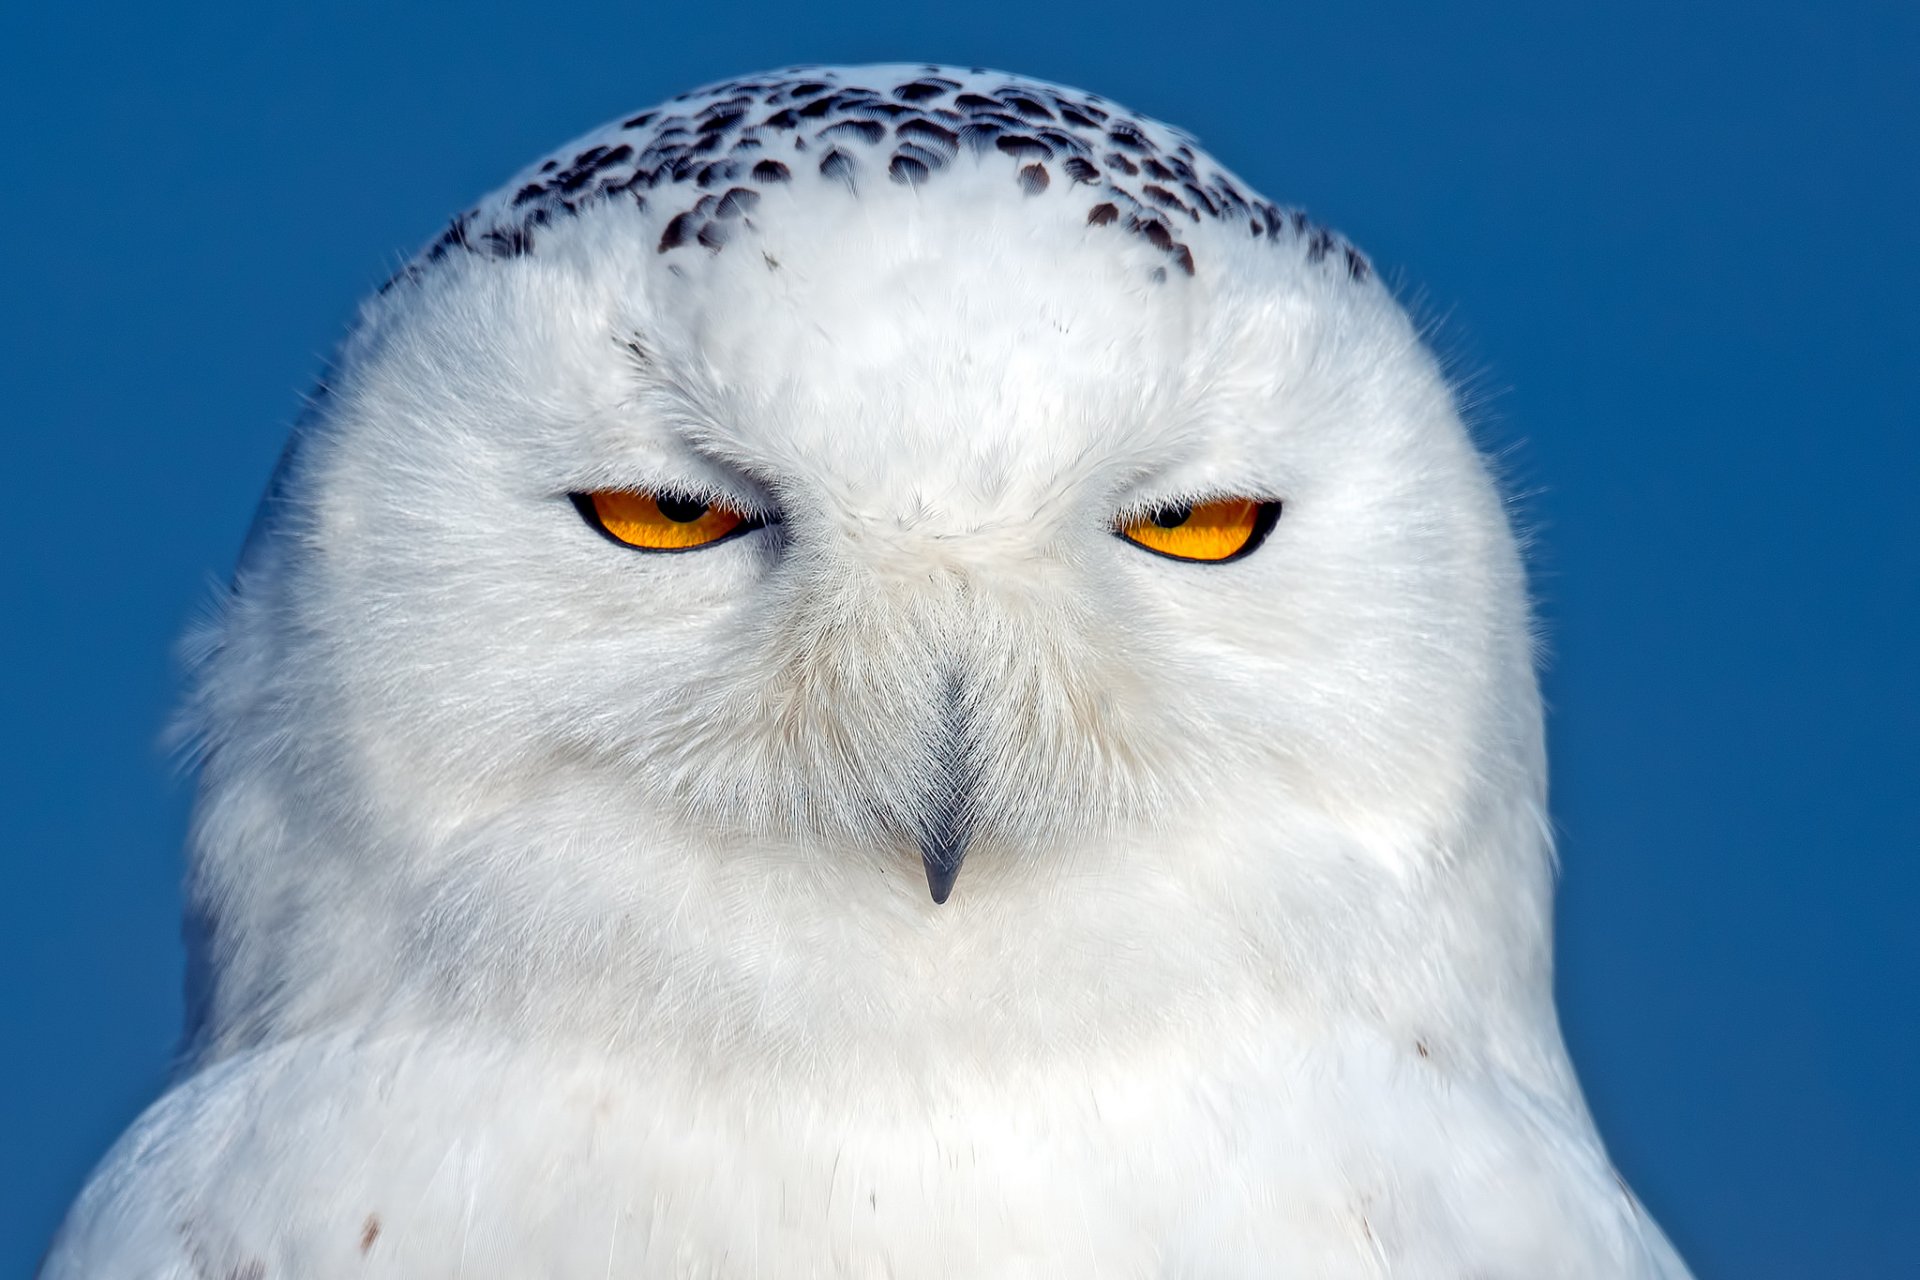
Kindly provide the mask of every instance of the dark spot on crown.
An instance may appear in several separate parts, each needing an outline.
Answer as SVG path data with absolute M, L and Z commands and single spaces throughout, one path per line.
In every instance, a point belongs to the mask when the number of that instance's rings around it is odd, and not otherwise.
M 683 154 L 684 148 L 674 144 L 667 144 L 656 141 L 641 152 L 635 163 L 639 166 L 659 165 Z
M 1117 206 L 1111 203 L 1102 203 L 1092 207 L 1088 214 L 1087 221 L 1088 225 L 1101 226 L 1113 223 L 1120 216 Z
M 1083 140 L 1072 134 L 1053 128 L 1043 128 L 1035 131 L 1037 136 L 1054 148 L 1056 152 L 1062 151 L 1081 156 L 1090 154 L 1090 149 Z
M 921 119 L 903 120 L 895 129 L 896 136 L 902 139 L 933 146 L 952 154 L 958 149 L 959 135 L 953 131 L 929 120 Z
M 984 152 L 994 145 L 994 141 L 1004 132 L 999 126 L 989 123 L 976 121 L 964 125 L 959 132 L 960 140 L 976 152 Z
M 911 185 L 918 185 L 928 178 L 930 171 L 928 165 L 921 160 L 902 154 L 895 154 L 889 162 L 888 170 L 890 178 L 896 182 Z
M 726 131 L 739 122 L 746 113 L 741 109 L 733 109 L 721 113 L 703 121 L 698 126 L 698 131 L 707 134 Z
M 1193 276 L 1195 272 L 1194 260 L 1189 247 L 1182 243 L 1174 245 L 1172 252 L 1176 262 L 1188 276 Z
M 822 130 L 819 136 L 823 138 L 853 138 L 867 144 L 873 144 L 879 142 L 886 132 L 884 126 L 871 120 L 845 120 L 829 126 Z
M 663 253 L 687 243 L 692 225 L 696 220 L 696 216 L 690 212 L 682 212 L 671 219 L 663 231 L 658 247 L 658 252 Z
M 603 197 L 610 197 L 628 191 L 632 193 L 636 208 L 647 208 L 647 201 L 640 188 L 647 185 L 647 174 L 641 171 L 635 171 L 624 181 L 605 183 L 596 194 Z
M 1003 135 L 994 142 L 998 149 L 1020 160 L 1033 159 L 1047 159 L 1052 157 L 1052 149 L 1039 139 L 1024 135 Z
M 941 169 L 947 164 L 950 154 L 929 149 L 910 142 L 901 144 L 896 152 L 897 156 L 912 160 L 925 166 L 929 171 Z
M 1000 95 L 1000 101 L 1028 119 L 1042 119 L 1050 121 L 1056 118 L 1054 113 L 1036 99 L 1017 93 L 1010 93 L 1003 90 Z
M 1117 169 L 1129 176 L 1136 176 L 1140 171 L 1138 165 L 1125 155 L 1116 152 L 1107 154 L 1106 162 L 1109 166 Z
M 531 183 L 521 188 L 516 194 L 512 203 L 517 206 L 528 202 L 539 197 L 545 193 L 546 188 L 538 183 Z
M 751 211 L 762 200 L 759 192 L 744 187 L 734 187 L 726 192 L 719 201 L 715 210 L 716 215 L 724 220 L 739 217 Z
M 1025 194 L 1029 196 L 1039 195 L 1047 189 L 1050 183 L 1050 178 L 1047 170 L 1043 165 L 1036 163 L 1026 165 L 1020 169 L 1018 177 Z
M 1151 150 L 1151 145 L 1140 130 L 1129 122 L 1115 122 L 1108 130 L 1108 137 L 1117 146 L 1136 152 L 1146 152 Z
M 752 168 L 751 177 L 762 182 L 787 182 L 791 177 L 789 167 L 777 160 L 768 159 L 757 162 Z
M 1067 159 L 1063 164 L 1064 170 L 1073 183 L 1093 183 L 1099 176 L 1099 169 L 1087 159 L 1076 156 Z
M 1170 231 L 1166 224 L 1158 219 L 1133 217 L 1129 219 L 1128 229 L 1141 235 L 1158 248 L 1170 251 L 1174 242 Z
M 696 238 L 699 243 L 713 252 L 718 252 L 731 239 L 734 232 L 733 224 L 710 221 L 702 224 Z
M 643 127 L 653 121 L 658 113 L 652 111 L 648 111 L 637 114 L 623 121 L 621 128 L 626 129 L 635 129 Z
M 921 103 L 933 98 L 944 96 L 959 86 L 950 82 L 932 79 L 925 79 L 898 86 L 894 91 L 896 96 L 910 103 Z
M 837 148 L 833 148 L 819 161 L 819 171 L 825 177 L 842 179 L 851 186 L 854 182 L 855 162 L 851 156 Z
M 1031 124 L 1015 115 L 1002 111 L 982 111 L 971 114 L 970 119 L 980 123 L 990 123 L 1005 131 L 1023 132 L 1032 128 Z
M 1141 160 L 1141 167 L 1146 174 L 1158 180 L 1169 182 L 1178 180 L 1173 170 L 1153 157 L 1149 156 Z
M 1178 210 L 1189 215 L 1197 222 L 1198 215 L 1170 191 L 1154 184 L 1143 184 L 1140 191 L 1149 200 L 1166 208 Z
M 797 116 L 791 108 L 784 108 L 771 114 L 762 122 L 763 126 L 783 130 L 797 127 L 798 121 Z
M 992 98 L 969 92 L 962 94 L 955 98 L 955 105 L 963 109 L 977 111 L 984 110 L 989 111 L 998 110 L 1002 104 Z

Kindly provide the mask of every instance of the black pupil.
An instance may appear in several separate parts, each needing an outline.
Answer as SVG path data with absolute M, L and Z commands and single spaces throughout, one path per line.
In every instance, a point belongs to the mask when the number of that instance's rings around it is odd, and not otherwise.
M 1191 518 L 1192 508 L 1184 505 L 1159 508 L 1151 514 L 1152 523 L 1163 529 L 1172 529 L 1184 524 Z
M 657 506 L 662 515 L 671 521 L 678 523 L 690 523 L 697 520 L 709 510 L 709 504 L 686 498 L 671 496 L 657 498 Z

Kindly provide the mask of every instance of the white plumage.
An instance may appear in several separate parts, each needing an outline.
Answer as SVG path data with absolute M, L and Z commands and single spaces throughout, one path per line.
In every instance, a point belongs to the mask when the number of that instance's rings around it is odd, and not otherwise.
M 43 1274 L 68 1277 L 1130 1276 L 1683 1277 L 1686 1270 L 1610 1168 L 1565 1055 L 1550 996 L 1551 855 L 1524 575 L 1499 498 L 1414 327 L 1345 242 L 1254 195 L 1181 135 L 1090 95 L 983 71 L 803 68 L 700 92 L 591 135 L 484 200 L 370 303 L 283 463 L 221 614 L 201 639 L 190 719 L 205 748 L 192 850 L 198 989 L 183 1075 L 111 1153 L 70 1214 Z M 738 535 L 672 554 L 616 545 L 580 494 L 658 494 L 743 518 Z M 1239 498 L 1280 514 L 1263 544 L 1220 564 L 1156 556 L 1114 531 Z

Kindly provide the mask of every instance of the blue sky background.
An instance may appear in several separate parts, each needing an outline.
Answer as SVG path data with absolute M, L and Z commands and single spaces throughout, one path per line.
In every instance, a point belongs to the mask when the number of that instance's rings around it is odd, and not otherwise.
M 177 686 L 171 640 L 227 569 L 300 397 L 362 294 L 476 195 L 583 128 L 713 77 L 800 61 L 918 59 L 987 64 L 1081 85 L 1188 128 L 1272 199 L 1299 204 L 1355 237 L 1437 330 L 1521 499 L 1551 651 L 1546 674 L 1563 864 L 1559 982 L 1568 1038 L 1617 1161 L 1704 1277 L 1911 1276 L 1920 1253 L 1920 986 L 1913 921 L 1920 898 L 1920 323 L 1920 5 L 1893 3 L 1182 5 L 1129 3 L 505 5 L 476 0 L 454 9 L 386 2 L 295 14 L 257 3 L 8 5 L 0 13 L 5 285 L 0 291 L 0 552 L 5 895 L 0 895 L 0 1274 L 25 1274 L 89 1166 L 159 1085 L 179 1018 L 178 876 L 187 791 L 155 743 Z

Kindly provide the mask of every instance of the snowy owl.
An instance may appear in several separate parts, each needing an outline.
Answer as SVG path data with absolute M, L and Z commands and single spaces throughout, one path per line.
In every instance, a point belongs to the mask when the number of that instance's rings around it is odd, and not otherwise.
M 180 1078 L 105 1158 L 53 1244 L 46 1277 L 286 1280 L 308 1277 L 1680 1277 L 1686 1270 L 1608 1163 L 1564 1049 L 1550 992 L 1551 847 L 1525 581 L 1504 509 L 1433 356 L 1356 247 L 1250 189 L 1181 133 L 1092 94 L 993 72 L 919 66 L 796 69 L 709 87 L 607 125 L 532 166 L 461 216 L 368 303 L 285 454 L 217 617 L 197 636 L 188 719 L 202 760 L 191 851 L 192 1014 Z

